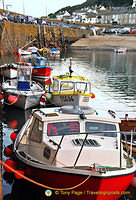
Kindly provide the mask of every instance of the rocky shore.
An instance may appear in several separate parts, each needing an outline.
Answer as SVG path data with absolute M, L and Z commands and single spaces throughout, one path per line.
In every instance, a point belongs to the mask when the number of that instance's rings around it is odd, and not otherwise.
M 73 49 L 77 49 L 94 50 L 113 50 L 120 47 L 124 47 L 128 49 L 128 51 L 136 51 L 136 37 L 134 36 L 117 36 L 105 35 L 103 36 L 89 36 L 88 38 L 84 38 L 80 39 L 71 45 L 72 50 Z

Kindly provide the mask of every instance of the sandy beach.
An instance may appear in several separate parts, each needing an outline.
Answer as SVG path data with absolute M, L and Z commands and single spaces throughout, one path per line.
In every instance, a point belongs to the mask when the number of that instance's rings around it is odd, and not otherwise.
M 134 36 L 117 36 L 105 35 L 103 36 L 90 36 L 87 38 L 82 38 L 77 41 L 71 45 L 71 48 L 78 49 L 94 50 L 92 49 L 100 50 L 114 50 L 115 48 L 124 47 L 128 49 L 130 51 L 136 51 L 136 37 Z

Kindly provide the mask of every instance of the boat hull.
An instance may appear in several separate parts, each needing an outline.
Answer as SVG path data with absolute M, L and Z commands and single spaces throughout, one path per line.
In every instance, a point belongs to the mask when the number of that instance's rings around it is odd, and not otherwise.
M 55 190 L 52 190 L 52 197 L 59 200 L 63 199 L 70 200 L 72 199 L 77 200 L 85 199 L 88 200 L 116 200 L 121 196 L 122 196 L 128 187 L 134 175 L 134 172 L 129 174 L 110 176 L 110 175 L 106 177 L 99 175 L 92 174 L 89 179 L 82 184 L 77 187 L 74 186 L 76 186 L 84 181 L 88 176 L 80 174 L 69 173 L 53 171 L 44 169 L 40 169 L 26 165 L 23 162 L 23 166 L 25 173 L 25 175 L 34 180 L 40 183 L 50 187 L 56 188 Z M 67 190 L 69 189 L 59 191 L 57 188 L 72 188 L 70 187 L 74 187 L 70 190 Z M 47 190 L 44 188 L 40 188 L 45 190 Z
M 67 95 L 63 94 L 57 94 L 57 95 L 52 93 L 52 97 L 50 103 L 55 104 L 53 105 L 58 106 L 73 105 L 78 105 L 87 106 L 89 102 L 90 96 L 79 94 L 68 94 L 70 95 L 66 94 Z
M 35 77 L 40 77 L 38 78 L 45 77 L 50 77 L 51 75 L 52 68 L 48 67 L 40 67 L 38 68 L 39 67 L 35 68 L 32 70 L 32 76 Z
M 34 93 L 31 92 L 31 94 L 27 94 L 27 91 L 24 95 L 24 92 L 20 91 L 21 92 L 10 92 L 6 91 L 5 93 L 4 91 L 4 102 L 6 105 L 10 105 L 10 106 L 12 105 L 25 110 L 32 107 L 39 105 L 41 97 L 43 93 L 43 92 L 36 93 L 32 92 Z M 16 95 L 18 99 L 17 102 L 13 103 L 10 103 L 8 99 L 8 97 L 11 95 Z
M 7 77 L 5 78 L 10 78 L 10 79 L 18 77 L 17 76 L 17 69 L 11 69 L 13 68 L 9 69 L 6 69 L 2 71 L 2 76 Z
M 37 82 L 38 82 L 42 85 L 45 86 L 47 84 L 51 84 L 51 78 L 47 77 L 42 77 L 34 76 L 33 79 L 34 80 Z

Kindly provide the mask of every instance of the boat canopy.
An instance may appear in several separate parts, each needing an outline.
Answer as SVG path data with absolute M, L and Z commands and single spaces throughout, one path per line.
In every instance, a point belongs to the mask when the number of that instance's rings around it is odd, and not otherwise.
M 46 65 L 47 63 L 47 59 L 43 57 L 37 57 L 38 63 L 38 65 Z

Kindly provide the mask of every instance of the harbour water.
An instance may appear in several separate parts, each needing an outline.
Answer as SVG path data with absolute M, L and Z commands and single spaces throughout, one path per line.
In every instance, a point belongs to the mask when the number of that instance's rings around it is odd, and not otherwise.
M 87 77 L 92 85 L 92 90 L 95 94 L 97 102 L 103 107 L 111 106 L 112 109 L 115 109 L 118 114 L 123 118 L 127 111 L 129 117 L 136 117 L 136 52 L 130 52 L 122 54 L 118 54 L 113 51 L 88 51 L 70 50 L 62 54 L 60 59 L 56 58 L 50 59 L 50 64 L 53 68 L 52 75 L 65 74 L 68 72 L 69 64 L 69 59 L 67 59 L 72 57 L 72 65 L 73 75 L 76 74 Z M 52 199 L 47 197 L 44 192 L 38 192 L 40 191 L 31 184 L 24 181 L 14 181 L 12 176 L 8 176 L 3 172 L 3 196 L 4 200 L 39 200 Z M 15 108 L 8 107 L 4 106 L 3 111 L 4 111 L 3 118 L 3 148 L 11 143 L 10 136 L 11 132 L 20 129 L 30 114 L 31 112 L 31 108 L 25 111 Z M 14 57 L 9 57 L 1 58 L 0 63 L 1 64 L 14 62 Z M 7 159 L 3 154 L 3 162 Z M 93 99 L 92 104 L 95 104 L 95 99 Z

